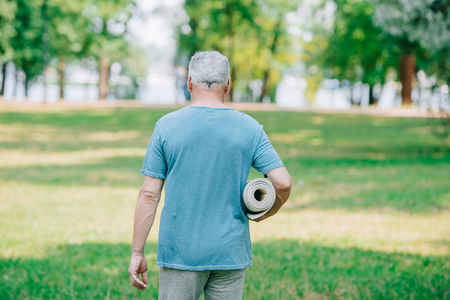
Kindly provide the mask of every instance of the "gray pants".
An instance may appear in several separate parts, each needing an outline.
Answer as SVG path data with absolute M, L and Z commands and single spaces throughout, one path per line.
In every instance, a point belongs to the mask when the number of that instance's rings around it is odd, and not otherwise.
M 198 300 L 203 290 L 204 292 L 205 300 L 241 300 L 242 298 L 246 269 L 234 270 L 200 271 L 187 271 L 161 267 L 160 270 L 159 295 L 159 300 Z

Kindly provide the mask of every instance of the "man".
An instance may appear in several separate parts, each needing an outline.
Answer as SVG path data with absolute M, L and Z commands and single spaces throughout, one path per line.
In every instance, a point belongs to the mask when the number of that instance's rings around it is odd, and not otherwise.
M 135 214 L 132 253 L 129 270 L 131 284 L 140 290 L 147 287 L 147 265 L 144 255 L 144 246 L 154 219 L 164 180 L 166 184 L 164 206 L 161 217 L 157 255 L 157 264 L 160 268 L 159 299 L 182 300 L 197 300 L 204 290 L 205 299 L 242 299 L 246 267 L 251 265 L 249 223 L 243 204 L 242 195 L 251 166 L 264 174 L 272 181 L 277 194 L 275 206 L 266 214 L 255 221 L 260 221 L 274 215 L 287 200 L 291 186 L 291 178 L 260 124 L 252 118 L 225 105 L 224 100 L 231 88 L 230 69 L 228 59 L 217 51 L 198 52 L 191 58 L 187 85 L 192 97 L 192 105 L 168 114 L 157 121 L 149 144 L 141 172 L 146 176 L 140 190 Z

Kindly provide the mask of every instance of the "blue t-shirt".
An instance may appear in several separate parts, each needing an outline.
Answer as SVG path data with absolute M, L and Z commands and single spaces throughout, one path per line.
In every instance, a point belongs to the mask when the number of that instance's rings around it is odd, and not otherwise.
M 148 176 L 165 179 L 165 190 L 164 207 L 161 215 L 157 257 L 157 266 L 186 270 L 215 270 L 242 269 L 251 265 L 251 246 L 248 219 L 245 213 L 242 197 L 251 166 L 264 174 L 283 165 L 260 124 L 248 115 L 230 108 L 218 108 L 187 106 L 164 116 L 157 122 L 148 146 L 141 173 Z

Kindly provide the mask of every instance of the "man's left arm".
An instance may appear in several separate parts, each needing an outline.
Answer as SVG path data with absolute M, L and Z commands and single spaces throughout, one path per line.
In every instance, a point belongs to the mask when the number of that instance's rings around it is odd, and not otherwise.
M 142 186 L 140 189 L 134 217 L 134 228 L 132 250 L 132 255 L 128 271 L 132 285 L 139 289 L 144 290 L 147 286 L 148 281 L 147 274 L 147 263 L 144 254 L 144 249 L 147 238 L 154 221 L 158 204 L 159 202 L 164 181 L 163 179 L 146 176 Z M 138 279 L 141 273 L 142 280 Z

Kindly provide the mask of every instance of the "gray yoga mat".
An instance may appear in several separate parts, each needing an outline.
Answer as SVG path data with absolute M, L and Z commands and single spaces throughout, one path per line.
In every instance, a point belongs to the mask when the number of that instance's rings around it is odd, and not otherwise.
M 276 198 L 276 193 L 272 183 L 268 180 L 262 178 L 258 178 L 248 182 L 244 189 L 243 196 L 243 200 L 246 207 L 248 211 L 247 214 L 248 218 L 251 220 L 257 219 L 265 214 L 270 210 L 274 203 Z

